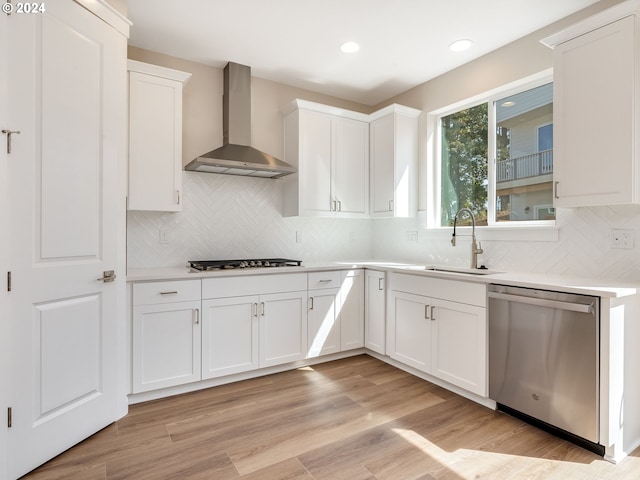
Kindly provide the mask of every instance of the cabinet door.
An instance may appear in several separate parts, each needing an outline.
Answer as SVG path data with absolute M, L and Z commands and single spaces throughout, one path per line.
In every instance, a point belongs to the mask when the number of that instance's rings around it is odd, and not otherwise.
M 370 126 L 371 144 L 370 160 L 371 176 L 371 215 L 375 217 L 378 216 L 391 216 L 393 212 L 394 190 L 394 161 L 395 155 L 394 144 L 394 133 L 395 119 L 394 115 L 388 115 L 372 122 Z
M 431 334 L 430 315 L 432 305 L 427 297 L 394 291 L 390 296 L 387 353 L 393 358 L 403 363 L 428 373 L 430 369 Z
M 300 148 L 299 170 L 300 180 L 299 192 L 302 209 L 301 215 L 314 216 L 333 215 L 331 198 L 332 178 L 332 159 L 333 155 L 332 146 L 334 133 L 333 128 L 333 116 L 324 113 L 301 110 L 299 122 Z
M 309 291 L 308 302 L 307 320 L 308 328 L 308 350 L 307 357 L 311 358 L 332 353 L 340 352 L 341 344 L 341 333 L 339 317 L 339 298 L 340 288 Z
M 448 382 L 482 396 L 487 396 L 487 325 L 485 308 L 441 300 L 434 300 L 435 308 L 432 312 L 431 374 Z
M 132 392 L 137 393 L 197 381 L 201 379 L 200 360 L 201 354 L 200 301 L 191 301 L 172 304 L 146 305 L 133 308 L 133 379 Z
M 637 89 L 634 82 L 636 60 L 634 50 L 634 17 L 630 16 L 556 46 L 554 50 L 554 179 L 556 183 L 556 206 L 567 207 L 628 203 L 637 202 L 634 192 L 634 184 L 638 178 L 634 168 L 635 110 L 634 100 Z
M 306 303 L 307 291 L 273 294 L 260 296 L 259 310 L 260 336 L 260 367 L 272 366 L 299 360 L 306 358 L 307 350 L 307 332 Z
M 369 127 L 368 123 L 356 120 L 336 117 L 336 134 L 334 180 L 334 191 L 333 198 L 336 202 L 335 210 L 339 216 L 348 217 L 367 217 L 367 208 L 369 188 Z
M 341 339 L 341 351 L 349 350 L 364 347 L 364 270 L 352 270 L 342 272 L 342 280 L 340 290 L 340 306 L 339 311 Z
M 129 210 L 146 210 L 175 212 L 181 210 L 182 134 L 182 82 L 133 71 L 130 73 L 129 142 L 129 183 L 128 206 Z
M 385 346 L 385 341 L 386 337 L 385 330 L 386 326 L 385 301 L 385 276 L 384 272 L 366 270 L 365 301 L 365 347 L 371 350 L 384 355 L 386 353 Z
M 238 297 L 206 300 L 202 301 L 202 378 L 206 379 L 251 370 L 258 368 L 258 327 L 259 299 L 256 295 L 249 297 Z

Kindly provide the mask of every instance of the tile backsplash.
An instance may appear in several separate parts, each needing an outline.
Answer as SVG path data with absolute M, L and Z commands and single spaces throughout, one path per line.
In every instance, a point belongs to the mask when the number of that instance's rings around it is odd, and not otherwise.
M 192 172 L 183 172 L 183 210 L 179 213 L 129 211 L 127 225 L 127 252 L 129 268 L 186 265 L 188 260 L 285 257 L 308 262 L 370 258 L 372 254 L 372 223 L 366 220 L 282 217 L 282 183 L 277 180 Z M 168 243 L 160 243 L 162 231 Z
M 451 247 L 445 234 L 425 230 L 420 219 L 386 219 L 366 220 L 282 217 L 282 183 L 276 180 L 189 172 L 183 172 L 183 211 L 178 213 L 128 211 L 128 268 L 186 265 L 187 260 L 235 258 L 283 257 L 301 260 L 307 263 L 375 258 L 387 260 L 423 263 L 442 263 L 467 266 L 469 254 L 467 244 L 461 241 L 457 248 Z M 634 206 L 557 209 L 558 241 L 500 241 L 483 239 L 482 231 L 477 232 L 484 251 L 478 260 L 493 269 L 611 278 L 628 281 L 640 281 L 640 237 L 635 239 L 634 249 L 613 249 L 610 245 L 611 229 L 626 229 L 640 236 L 640 207 Z

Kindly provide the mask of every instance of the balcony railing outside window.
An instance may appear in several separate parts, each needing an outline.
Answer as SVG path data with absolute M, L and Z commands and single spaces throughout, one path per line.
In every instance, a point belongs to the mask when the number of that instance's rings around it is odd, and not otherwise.
M 553 173 L 553 149 L 547 150 L 524 156 L 501 161 L 497 162 L 496 171 L 496 182 L 502 182 L 544 175 Z

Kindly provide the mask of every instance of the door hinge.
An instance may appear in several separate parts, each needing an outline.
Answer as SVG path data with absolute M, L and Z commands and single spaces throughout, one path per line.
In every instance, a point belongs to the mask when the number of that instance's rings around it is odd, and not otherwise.
M 8 428 L 12 428 L 12 407 L 8 407 L 7 418 L 7 424 Z
M 7 291 L 10 292 L 12 291 L 12 275 L 10 271 L 8 272 L 7 273 Z

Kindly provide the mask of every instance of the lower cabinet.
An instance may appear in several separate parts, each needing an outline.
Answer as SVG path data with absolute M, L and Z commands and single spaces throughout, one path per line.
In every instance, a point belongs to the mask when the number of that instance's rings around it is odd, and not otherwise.
M 387 315 L 387 354 L 394 359 L 481 396 L 487 396 L 487 338 L 486 285 L 391 273 Z
M 258 316 L 259 296 L 241 296 L 232 298 L 210 299 L 202 301 L 202 380 L 230 374 L 238 373 L 258 368 L 259 364 L 258 353 L 258 343 L 259 323 Z
M 202 378 L 207 379 L 291 362 L 304 359 L 307 354 L 307 319 L 305 313 L 307 274 L 283 274 L 279 275 L 260 275 L 202 279 Z
M 309 274 L 307 306 L 308 336 L 308 358 L 364 347 L 364 274 L 363 270 L 315 272 Z
M 173 386 L 200 380 L 201 337 L 200 320 L 200 280 L 140 283 L 133 286 L 132 373 L 132 393 L 138 393 Z
M 386 339 L 386 310 L 385 273 L 381 271 L 365 270 L 365 301 L 364 305 L 365 311 L 365 347 L 373 351 L 383 355 L 386 353 L 385 343 Z

